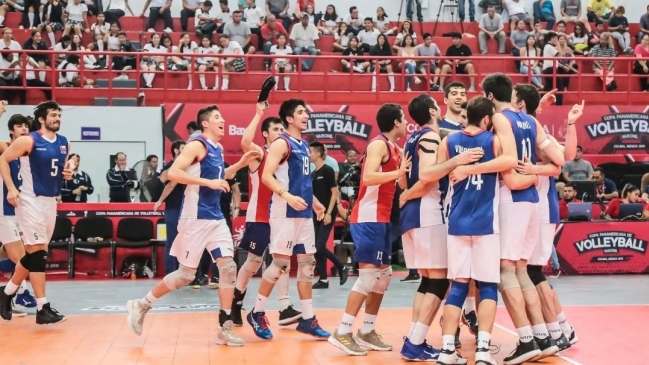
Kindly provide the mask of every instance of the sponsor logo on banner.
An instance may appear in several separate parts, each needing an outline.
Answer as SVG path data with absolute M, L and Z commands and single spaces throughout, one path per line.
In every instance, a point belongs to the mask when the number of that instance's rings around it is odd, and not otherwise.
M 603 262 L 628 261 L 634 257 L 630 253 L 641 254 L 646 254 L 647 246 L 647 241 L 638 237 L 633 233 L 629 232 L 611 231 L 607 231 L 588 234 L 587 238 L 574 243 L 575 248 L 580 255 L 591 252 L 601 253 L 605 256 L 592 256 L 590 261 L 594 263 Z
M 357 120 L 355 116 L 347 113 L 349 106 L 341 106 L 338 112 L 322 111 L 314 111 L 310 106 L 306 106 L 309 113 L 309 118 L 307 130 L 303 132 L 305 139 L 312 141 L 316 140 L 324 144 L 328 151 L 346 151 L 354 148 L 354 144 L 349 138 L 363 141 L 369 141 L 371 134 L 372 126 Z
M 101 138 L 101 134 L 100 127 L 81 127 L 81 140 L 100 140 Z

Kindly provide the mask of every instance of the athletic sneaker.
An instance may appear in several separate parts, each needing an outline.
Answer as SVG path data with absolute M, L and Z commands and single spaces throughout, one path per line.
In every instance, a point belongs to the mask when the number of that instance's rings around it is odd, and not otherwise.
M 328 281 L 318 280 L 317 282 L 312 285 L 312 289 L 328 289 L 329 287 L 329 283 Z
M 366 334 L 361 333 L 358 329 L 356 336 L 357 343 L 362 346 L 369 349 L 376 351 L 392 351 L 392 346 L 383 342 L 381 336 L 374 330 Z
M 565 336 L 564 334 L 560 334 L 562 335 L 556 340 L 555 340 L 560 352 L 570 348 L 571 346 L 570 342 L 569 341 Z
M 15 304 L 12 303 L 12 317 L 26 317 L 27 315 L 27 313 L 15 307 Z
M 475 364 L 478 365 L 498 365 L 497 361 L 491 357 L 491 354 L 489 349 L 485 348 L 478 348 L 476 349 L 475 358 Z
M 345 284 L 347 282 L 349 275 L 349 267 L 345 266 L 344 265 L 342 271 L 341 269 L 339 274 L 340 276 L 340 284 L 341 286 Z
M 416 274 L 409 274 L 408 276 L 401 280 L 401 282 L 408 283 L 417 283 L 421 282 L 421 277 L 418 273 Z
M 233 332 L 233 320 L 227 320 L 223 325 L 218 328 L 218 334 L 216 343 L 220 345 L 235 346 L 243 346 L 244 341 Z
M 36 316 L 36 323 L 40 325 L 45 325 L 56 324 L 65 321 L 67 318 L 59 313 L 56 309 L 52 308 L 51 307 L 50 303 L 45 303 L 42 308 L 42 309 L 37 311 Z
M 147 313 L 151 309 L 151 305 L 143 304 L 140 300 L 129 300 L 126 305 L 126 308 L 128 313 L 127 318 L 127 322 L 132 331 L 138 336 L 142 334 L 142 328 L 144 319 Z
M 454 351 L 442 349 L 439 355 L 437 362 L 438 365 L 466 365 L 469 361 L 466 359 L 461 357 L 459 352 L 456 350 L 452 350 Z
M 478 332 L 478 324 L 477 315 L 475 311 L 470 311 L 468 314 L 467 312 L 463 310 L 461 318 L 462 322 L 463 323 L 467 326 L 469 330 L 472 335 L 476 336 Z
M 308 334 L 318 339 L 324 340 L 330 337 L 331 333 L 321 328 L 315 316 L 308 319 L 301 319 L 298 324 L 296 330 L 303 333 Z
M 209 282 L 209 287 L 212 289 L 218 289 L 219 287 L 219 278 L 217 277 L 212 277 Z
M 231 316 L 234 327 L 240 327 L 243 325 L 241 311 L 243 310 L 242 306 L 242 302 L 246 292 L 241 292 L 235 287 L 234 293 L 233 300 L 231 308 Z
M 408 361 L 426 362 L 437 361 L 440 354 L 440 350 L 435 349 L 424 341 L 424 343 L 417 345 L 412 344 L 408 338 L 404 337 L 404 344 L 400 353 L 402 358 Z
M 359 345 L 354 338 L 351 333 L 339 335 L 336 330 L 328 339 L 328 342 L 334 346 L 342 350 L 346 353 L 353 356 L 362 356 L 367 355 L 368 351 L 364 348 Z
M 573 345 L 578 342 L 579 339 L 578 338 L 574 329 L 574 328 L 571 327 L 571 331 L 569 339 L 570 344 Z
M 554 340 L 549 336 L 542 339 L 535 336 L 534 339 L 538 346 L 541 351 L 541 355 L 537 355 L 533 360 L 534 361 L 540 360 L 547 357 L 551 356 L 555 354 L 559 351 L 559 348 Z
M 33 308 L 37 306 L 36 298 L 31 294 L 29 290 L 25 290 L 23 293 L 19 294 L 16 295 L 15 300 L 15 304 L 26 308 Z
M 278 322 L 280 326 L 286 326 L 294 324 L 299 322 L 302 317 L 302 313 L 299 311 L 294 309 L 293 305 L 289 305 L 286 309 L 280 311 L 279 314 L 279 322 Z
M 512 365 L 521 364 L 534 358 L 538 356 L 542 353 L 536 341 L 532 340 L 532 341 L 526 343 L 520 342 L 517 345 L 516 349 L 508 356 L 503 359 L 503 364 L 508 365 Z
M 0 286 L 0 316 L 3 320 L 8 321 L 12 319 L 12 310 L 13 306 L 12 301 L 15 295 L 8 295 L 4 293 L 5 286 Z
M 247 321 L 251 326 L 256 336 L 262 339 L 272 339 L 273 337 L 272 333 L 269 328 L 269 322 L 264 312 L 254 312 L 254 308 L 246 316 Z
M 198 279 L 195 279 L 187 285 L 193 289 L 200 289 L 200 284 Z

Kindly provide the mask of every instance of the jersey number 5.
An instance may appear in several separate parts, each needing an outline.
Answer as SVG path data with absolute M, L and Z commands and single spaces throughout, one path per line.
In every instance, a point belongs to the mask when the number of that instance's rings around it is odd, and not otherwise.
M 482 187 L 483 181 L 480 173 L 476 175 L 470 175 L 467 179 L 467 184 L 465 188 L 466 189 L 468 189 L 470 184 L 471 185 L 475 186 L 475 190 L 481 190 L 481 185 Z
M 305 175 L 309 175 L 310 173 L 310 162 L 309 157 L 305 156 L 303 158 L 303 174 Z
M 59 167 L 57 165 L 58 159 L 52 159 L 51 164 L 52 169 L 51 174 L 51 176 L 57 176 Z

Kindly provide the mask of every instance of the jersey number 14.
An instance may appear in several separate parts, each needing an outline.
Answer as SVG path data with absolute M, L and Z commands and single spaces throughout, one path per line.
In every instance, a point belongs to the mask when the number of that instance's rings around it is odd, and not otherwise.
M 465 189 L 469 189 L 470 184 L 471 185 L 475 186 L 475 190 L 481 190 L 481 187 L 483 183 L 483 180 L 480 173 L 476 175 L 470 175 L 467 179 L 467 184 L 465 188 Z

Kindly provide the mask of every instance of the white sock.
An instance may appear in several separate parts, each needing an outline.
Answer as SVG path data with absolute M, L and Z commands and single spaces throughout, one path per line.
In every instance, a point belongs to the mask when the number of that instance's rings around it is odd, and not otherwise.
M 229 79 L 224 79 L 223 82 L 223 89 L 227 89 L 229 85 Z
M 371 90 L 376 90 L 376 76 L 372 76 L 372 84 L 371 82 L 372 87 Z
M 390 84 L 390 89 L 393 90 L 395 89 L 395 79 L 393 75 L 388 75 L 388 79 Z
M 265 306 L 268 299 L 269 298 L 258 293 L 257 301 L 253 310 L 253 312 L 257 313 L 260 312 L 264 312 L 265 310 Z
M 146 81 L 148 86 L 152 86 L 152 83 L 154 79 L 155 75 L 154 73 L 146 73 L 148 74 L 144 74 L 145 78 Z
M 18 295 L 22 294 L 27 290 L 26 283 L 24 280 L 20 285 L 16 292 Z
M 545 323 L 543 323 L 536 325 L 532 326 L 533 332 L 535 337 L 542 339 L 549 337 L 549 333 Z
M 104 50 L 104 44 L 103 40 L 97 40 L 98 51 L 101 52 L 105 51 Z
M 289 89 L 290 82 L 290 78 L 289 76 L 285 76 L 284 79 L 284 85 L 285 89 Z
M 556 340 L 560 338 L 562 334 L 562 331 L 560 326 L 558 322 L 555 322 L 551 323 L 547 323 L 547 328 L 552 339 Z
M 30 27 L 31 29 L 34 25 L 34 14 L 33 12 L 29 12 L 28 15 L 29 25 L 30 23 Z
M 154 302 L 155 302 L 160 298 L 155 297 L 152 293 L 151 290 L 145 297 L 140 300 L 140 301 L 142 304 L 152 306 Z
M 20 286 L 15 284 L 11 281 L 9 281 L 6 285 L 4 291 L 5 294 L 8 295 L 13 295 L 18 289 L 19 287 Z
M 39 71 L 39 78 L 41 81 L 45 81 L 46 77 L 46 71 Z
M 533 337 L 533 331 L 531 326 L 524 326 L 526 327 L 517 328 L 518 335 L 521 342 L 526 343 L 532 341 Z
M 568 322 L 564 313 L 565 312 L 562 312 L 557 314 L 557 318 L 561 329 L 566 336 L 569 337 L 572 331 L 572 327 Z
M 355 320 L 355 316 L 350 315 L 346 313 L 344 313 L 340 324 L 337 330 L 338 335 L 349 334 L 347 333 L 352 333 L 352 327 Z
M 307 299 L 303 300 L 300 300 L 301 304 L 302 314 L 302 318 L 305 319 L 310 319 L 314 317 L 312 301 L 312 299 Z
M 364 316 L 363 321 L 362 328 L 361 326 L 360 332 L 363 334 L 367 334 L 374 330 L 374 326 L 376 319 L 376 315 L 371 315 L 366 313 Z
M 289 287 L 289 272 L 288 267 L 280 276 L 276 282 L 275 287 L 278 297 L 279 304 L 282 311 L 286 309 L 290 306 Z
M 199 77 L 199 81 L 200 83 L 202 88 L 205 89 L 207 88 L 206 85 L 205 77 L 204 74 L 201 74 Z
M 275 84 L 275 89 L 277 89 L 277 85 L 279 84 L 279 76 L 275 76 L 274 78 L 275 82 L 276 86 Z
M 470 313 L 471 311 L 475 311 L 476 309 L 475 297 L 467 297 L 465 300 L 464 305 L 465 313 Z
M 188 90 L 191 90 L 192 88 L 192 82 L 191 78 L 188 82 Z
M 413 335 L 414 329 L 416 325 L 417 322 L 411 322 L 410 329 L 409 328 L 408 338 L 410 339 Z
M 414 329 L 413 330 L 412 337 L 410 338 L 410 342 L 414 345 L 418 345 L 422 344 L 425 340 L 425 338 L 429 329 L 429 326 L 419 322 L 417 322 Z
M 455 351 L 455 336 L 453 335 L 443 335 L 442 341 L 443 345 L 442 344 L 442 349 L 451 351 Z
M 479 348 L 484 348 L 488 349 L 489 347 L 490 337 L 490 333 L 485 331 L 479 331 L 478 334 L 478 339 L 476 347 Z
M 54 32 L 51 32 L 47 33 L 47 34 L 50 41 L 50 46 L 53 47 L 56 43 L 55 39 L 55 35 Z M 0 20 L 0 24 L 2 23 Z M 0 18 L 2 18 L 1 16 Z
M 42 298 L 36 298 L 37 306 L 37 310 L 39 310 L 39 311 L 43 308 L 44 304 L 47 304 L 48 302 L 46 298 L 44 297 Z
M 5 19 L 5 17 L 4 16 L 0 16 L 0 25 L 2 25 Z
M 15 10 L 22 12 L 25 10 L 24 7 L 18 4 L 14 3 L 14 6 L 13 6 Z
M 218 76 L 215 76 L 215 86 L 213 86 L 217 89 L 220 89 L 221 88 L 220 79 Z

